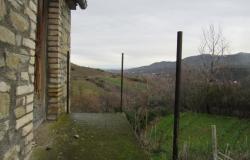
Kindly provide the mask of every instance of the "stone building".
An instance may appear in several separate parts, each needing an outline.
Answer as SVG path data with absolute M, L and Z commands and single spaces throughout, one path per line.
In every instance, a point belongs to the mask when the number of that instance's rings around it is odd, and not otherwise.
M 33 139 L 33 132 L 45 119 L 55 120 L 60 113 L 69 111 L 69 100 L 68 92 L 69 76 L 68 76 L 70 65 L 69 61 L 70 49 L 70 36 L 71 10 L 76 9 L 77 5 L 82 9 L 87 8 L 86 0 L 0 0 L 0 159 L 6 160 L 9 159 L 28 159 L 32 151 Z

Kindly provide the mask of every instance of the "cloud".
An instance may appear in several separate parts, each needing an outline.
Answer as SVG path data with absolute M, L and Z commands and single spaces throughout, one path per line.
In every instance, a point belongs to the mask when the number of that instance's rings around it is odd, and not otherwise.
M 176 33 L 179 29 L 184 31 L 184 42 L 183 51 L 184 57 L 197 54 L 197 48 L 199 45 L 202 28 L 206 27 L 211 24 L 220 25 L 223 29 L 225 35 L 231 43 L 231 49 L 232 53 L 241 51 L 250 52 L 250 46 L 247 38 L 250 36 L 250 14 L 249 9 L 250 1 L 246 0 L 212 0 L 208 1 L 202 0 L 180 0 L 176 1 L 168 0 L 107 0 L 103 1 L 97 0 L 88 0 L 89 4 L 87 10 L 80 10 L 72 11 L 72 61 L 77 64 L 87 66 L 99 68 L 119 68 L 121 52 L 125 52 L 126 63 L 125 64 L 127 68 L 132 67 L 150 64 L 156 61 L 171 60 L 175 60 L 176 40 Z

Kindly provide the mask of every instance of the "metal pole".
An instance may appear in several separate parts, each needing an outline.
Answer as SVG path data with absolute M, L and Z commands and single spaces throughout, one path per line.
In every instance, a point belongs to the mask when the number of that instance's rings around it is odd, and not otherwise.
M 69 94 L 70 96 L 70 54 L 68 51 L 67 58 L 67 111 L 66 111 L 68 115 L 70 112 L 70 99 L 69 101 L 70 97 Z
M 173 137 L 173 160 L 178 160 L 178 145 L 179 127 L 179 113 L 180 97 L 181 79 L 181 68 L 182 50 L 182 36 L 183 34 L 180 30 L 177 34 L 177 52 L 176 69 L 176 79 L 175 94 L 174 119 Z
M 120 106 L 120 111 L 123 112 L 123 82 L 124 76 L 123 78 L 124 74 L 124 53 L 122 53 L 121 68 L 121 91 Z

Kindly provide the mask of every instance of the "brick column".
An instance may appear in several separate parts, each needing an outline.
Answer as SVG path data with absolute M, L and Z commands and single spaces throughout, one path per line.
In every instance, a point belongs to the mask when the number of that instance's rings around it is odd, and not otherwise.
M 55 120 L 59 114 L 66 111 L 66 102 L 67 104 L 66 98 L 67 90 L 66 81 L 67 75 L 66 77 L 67 67 L 67 54 L 70 49 L 69 48 L 70 44 L 69 40 L 70 34 L 70 10 L 64 0 L 52 0 L 49 2 L 48 27 L 48 65 L 49 63 L 48 70 L 48 83 L 49 81 L 48 88 L 48 107 L 47 120 Z

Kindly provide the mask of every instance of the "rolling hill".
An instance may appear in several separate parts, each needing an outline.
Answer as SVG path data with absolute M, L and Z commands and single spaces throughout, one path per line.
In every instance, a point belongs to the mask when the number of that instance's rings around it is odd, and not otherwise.
M 175 62 L 167 61 L 163 61 L 161 62 L 157 62 L 147 66 L 137 67 L 139 68 L 134 68 L 126 70 L 126 73 L 131 74 L 160 74 L 162 73 L 171 74 L 175 72 L 175 68 L 176 64 Z M 241 52 L 236 54 L 230 55 L 226 55 L 220 58 L 220 63 L 230 68 L 250 68 L 250 54 Z M 210 55 L 196 55 L 198 56 L 194 56 L 188 57 L 183 59 L 183 65 L 193 68 L 198 68 L 205 65 L 209 65 L 213 59 L 218 59 L 219 57 L 213 57 Z

